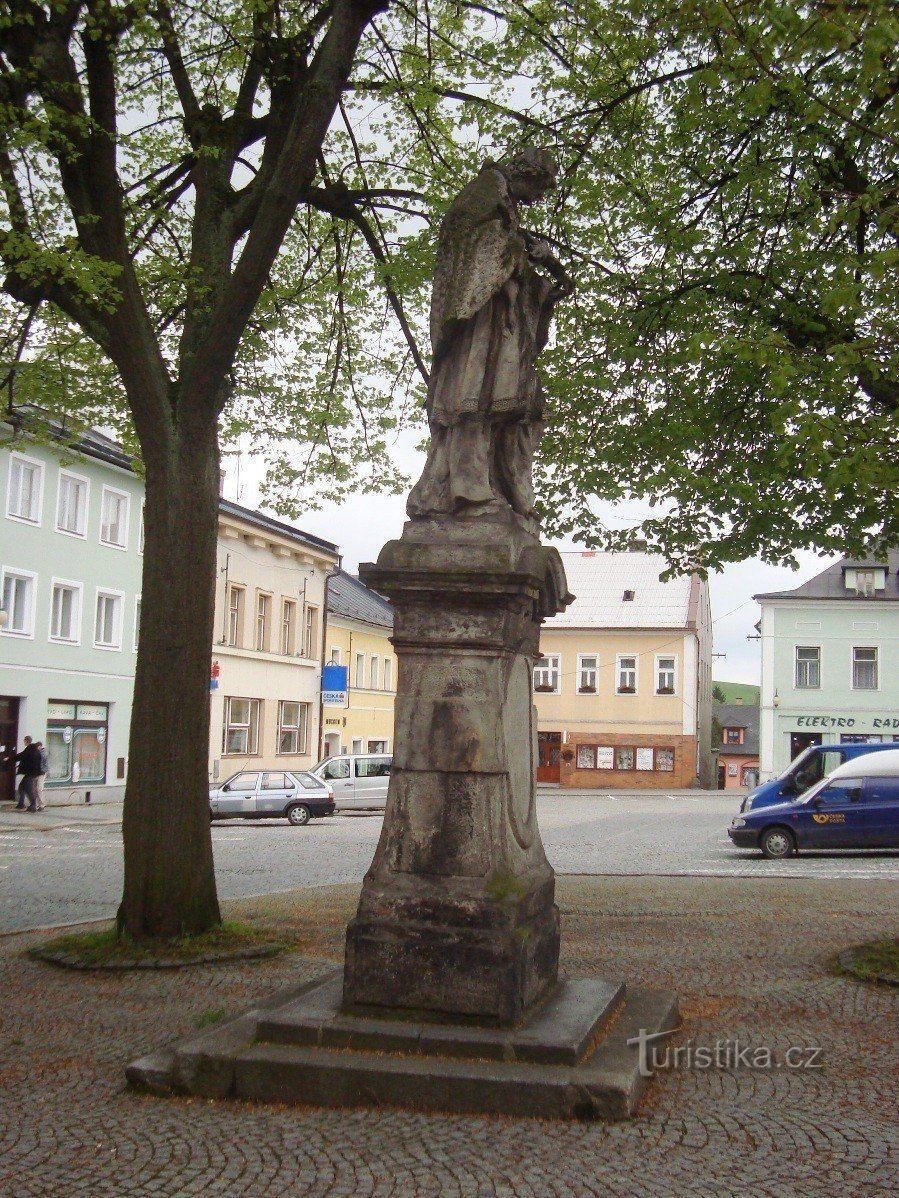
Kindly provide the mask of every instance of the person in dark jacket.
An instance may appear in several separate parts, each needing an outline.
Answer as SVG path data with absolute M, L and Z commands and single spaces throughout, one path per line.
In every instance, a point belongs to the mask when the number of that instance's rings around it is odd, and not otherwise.
M 42 772 L 42 762 L 40 749 L 29 736 L 24 737 L 25 746 L 22 751 L 14 756 L 17 766 L 16 772 L 23 776 L 17 794 L 17 809 L 24 809 L 26 798 L 28 802 L 27 810 L 34 812 L 38 810 L 38 779 Z

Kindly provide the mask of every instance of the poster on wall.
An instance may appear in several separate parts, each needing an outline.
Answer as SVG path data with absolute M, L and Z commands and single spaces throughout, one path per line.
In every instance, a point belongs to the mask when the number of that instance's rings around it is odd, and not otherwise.
M 656 749 L 656 769 L 660 771 L 670 772 L 674 772 L 674 749 Z
M 638 747 L 636 750 L 636 769 L 640 770 L 653 771 L 654 750 L 650 747 Z
M 599 769 L 606 769 L 610 770 L 614 768 L 614 751 L 612 747 L 598 747 L 596 750 L 596 767 Z
M 577 749 L 577 768 L 582 769 L 591 769 L 595 768 L 595 747 L 588 745 L 579 745 Z

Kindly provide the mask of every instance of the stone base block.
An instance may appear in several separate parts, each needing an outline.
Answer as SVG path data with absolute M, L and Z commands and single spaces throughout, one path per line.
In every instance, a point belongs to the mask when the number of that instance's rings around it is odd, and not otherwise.
M 680 1023 L 676 997 L 669 991 L 628 990 L 621 982 L 598 978 L 562 982 L 550 998 L 515 1028 L 489 1028 L 343 1014 L 340 976 L 330 975 L 278 1005 L 268 1003 L 230 1023 L 165 1051 L 132 1063 L 125 1072 L 131 1085 L 159 1092 L 165 1088 L 210 1097 L 231 1096 L 259 1101 L 300 1103 L 326 1107 L 402 1107 L 416 1110 L 571 1119 L 621 1119 L 633 1115 L 649 1079 L 633 1040 L 639 1034 L 657 1036 L 672 1032 Z
M 346 1009 L 360 1012 L 382 1008 L 431 1012 L 432 1018 L 446 1011 L 458 1019 L 475 1018 L 482 1023 L 511 1024 L 521 1019 L 527 1009 L 541 1000 L 556 982 L 560 936 L 558 911 L 554 904 L 529 919 L 494 927 L 424 924 L 403 926 L 391 920 L 372 920 L 357 916 L 347 929 L 344 998 Z

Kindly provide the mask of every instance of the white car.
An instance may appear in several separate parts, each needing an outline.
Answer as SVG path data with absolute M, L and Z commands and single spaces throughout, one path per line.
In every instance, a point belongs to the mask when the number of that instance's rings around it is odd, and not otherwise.
M 311 818 L 333 814 L 335 809 L 333 791 L 329 785 L 307 771 L 261 770 L 240 771 L 220 785 L 210 786 L 210 820 L 236 818 L 272 818 L 283 816 L 295 827 L 308 823 Z
M 385 810 L 392 763 L 392 754 L 362 754 L 329 757 L 318 763 L 310 772 L 332 789 L 337 810 Z

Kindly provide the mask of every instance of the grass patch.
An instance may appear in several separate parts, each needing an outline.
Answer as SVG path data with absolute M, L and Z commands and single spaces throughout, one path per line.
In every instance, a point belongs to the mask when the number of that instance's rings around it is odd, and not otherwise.
M 32 951 L 46 960 L 48 953 L 71 959 L 67 962 L 90 968 L 112 967 L 119 965 L 163 962 L 187 963 L 263 949 L 269 952 L 285 950 L 288 946 L 276 930 L 232 921 L 228 921 L 199 935 L 187 935 L 170 939 L 152 939 L 136 941 L 126 935 L 119 936 L 114 924 L 101 930 L 64 935 L 42 943 Z
M 195 1027 L 199 1030 L 213 1025 L 221 1021 L 224 1017 L 226 1013 L 225 1008 L 217 1008 L 204 1011 L 195 1019 Z
M 863 980 L 873 980 L 880 976 L 890 976 L 899 979 L 899 940 L 894 939 L 874 942 L 870 944 L 859 946 L 853 950 L 853 964 L 850 971 Z

